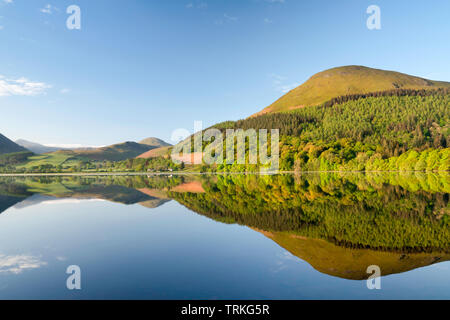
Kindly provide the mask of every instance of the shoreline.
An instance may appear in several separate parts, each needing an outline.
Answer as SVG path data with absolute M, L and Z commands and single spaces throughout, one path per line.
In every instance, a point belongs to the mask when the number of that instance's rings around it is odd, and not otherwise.
M 203 172 L 185 171 L 163 172 L 89 172 L 59 173 L 0 173 L 0 177 L 27 177 L 50 176 L 48 177 L 57 176 L 160 176 L 183 175 L 235 175 L 239 174 L 244 175 L 270 175 L 293 174 L 308 174 L 331 173 L 360 173 L 364 174 L 371 173 L 405 173 L 409 174 L 413 173 L 436 174 L 441 174 L 443 173 L 450 174 L 450 171 L 361 171 L 355 170 L 353 171 L 303 171 L 299 172 L 291 171 L 262 172 L 258 171 L 254 172 Z

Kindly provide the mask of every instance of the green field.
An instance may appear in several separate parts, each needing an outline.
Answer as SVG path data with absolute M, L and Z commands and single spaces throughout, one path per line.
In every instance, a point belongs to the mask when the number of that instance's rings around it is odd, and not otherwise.
M 60 195 L 69 193 L 72 191 L 69 189 L 67 189 L 65 185 L 58 181 L 51 181 L 51 183 L 47 183 L 43 184 L 42 183 L 38 181 L 34 181 L 30 180 L 27 184 L 27 191 L 30 192 L 43 194 L 50 195 L 60 196 Z
M 28 169 L 41 166 L 50 165 L 57 167 L 58 166 L 62 166 L 67 163 L 70 158 L 73 162 L 73 156 L 65 154 L 57 153 L 51 153 L 53 154 L 48 154 L 33 156 L 28 158 L 29 163 L 28 161 L 26 164 L 16 167 L 19 169 L 23 168 Z

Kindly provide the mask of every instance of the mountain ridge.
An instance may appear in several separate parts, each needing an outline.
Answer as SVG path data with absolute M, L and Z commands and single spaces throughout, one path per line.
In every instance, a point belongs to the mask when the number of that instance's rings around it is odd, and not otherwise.
M 38 143 L 30 141 L 23 139 L 19 139 L 15 141 L 15 143 L 37 154 L 41 154 L 53 152 L 61 150 L 68 150 L 67 148 L 51 147 Z
M 119 161 L 134 158 L 143 153 L 155 148 L 151 146 L 130 141 L 125 142 L 99 148 L 85 149 L 79 149 L 69 150 L 55 151 L 58 153 L 67 154 L 73 156 L 86 158 L 90 160 L 103 161 Z

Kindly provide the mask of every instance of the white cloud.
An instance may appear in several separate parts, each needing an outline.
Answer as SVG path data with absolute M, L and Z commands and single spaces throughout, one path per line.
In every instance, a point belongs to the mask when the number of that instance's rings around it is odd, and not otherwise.
M 4 28 L 5 27 L 0 25 L 0 30 L 3 30 Z
M 215 20 L 215 24 L 220 25 L 221 25 L 227 22 L 232 23 L 230 22 L 235 22 L 239 19 L 237 17 L 231 16 L 225 13 L 223 16 L 223 18 Z
M 67 88 L 64 88 L 60 90 L 61 95 L 62 94 L 66 94 L 70 92 L 71 90 Z
M 107 200 L 101 199 L 60 199 L 56 200 L 52 200 L 44 201 L 40 202 L 40 205 L 51 205 L 72 204 L 79 204 L 89 202 L 107 202 Z
M 13 3 L 13 0 L 3 0 L 4 3 L 9 4 Z
M 275 90 L 284 93 L 286 93 L 295 88 L 298 87 L 301 83 L 296 82 L 292 83 L 286 83 L 287 78 L 286 77 L 275 74 L 271 74 L 270 76 L 272 79 L 272 83 Z
M 229 21 L 236 21 L 239 19 L 236 17 L 230 16 L 225 13 L 224 16 L 225 19 Z
M 35 43 L 38 41 L 29 38 L 21 37 L 20 36 L 19 40 L 22 41 L 30 43 Z
M 40 260 L 40 258 L 30 255 L 6 255 L 0 254 L 0 273 L 8 273 L 19 274 L 26 270 L 33 269 L 37 269 L 48 264 L 45 262 Z
M 13 95 L 22 96 L 33 96 L 43 94 L 45 94 L 47 89 L 51 88 L 51 86 L 45 83 L 41 82 L 35 82 L 31 81 L 26 78 L 22 77 L 18 79 L 8 79 L 0 75 L 0 96 L 9 96 Z
M 60 12 L 59 11 L 59 9 L 49 4 L 47 4 L 44 8 L 40 9 L 40 12 L 47 14 L 51 14 L 56 11 Z
M 196 8 L 200 9 L 204 9 L 208 7 L 208 4 L 205 2 L 197 2 L 197 4 L 195 4 L 192 2 L 189 3 L 185 5 L 187 6 L 184 6 L 188 9 Z
M 273 21 L 268 18 L 265 18 L 264 21 L 264 23 L 269 24 L 271 24 Z
M 53 147 L 67 149 L 75 149 L 92 148 L 96 148 L 105 147 L 105 145 L 95 146 L 91 145 L 75 144 L 51 144 L 45 143 L 44 145 L 49 147 Z

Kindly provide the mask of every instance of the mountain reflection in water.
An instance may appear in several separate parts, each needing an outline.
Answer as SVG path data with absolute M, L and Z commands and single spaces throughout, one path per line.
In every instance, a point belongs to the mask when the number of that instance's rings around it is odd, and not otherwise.
M 286 175 L 210 175 L 87 177 L 0 177 L 0 213 L 11 207 L 22 208 L 64 199 L 72 201 L 94 199 L 114 202 L 126 205 L 137 204 L 152 209 L 174 200 L 196 213 L 222 223 L 245 225 L 262 234 L 322 273 L 346 279 L 367 279 L 367 265 L 379 265 L 384 275 L 400 273 L 450 259 L 450 210 L 449 203 L 450 179 L 448 174 L 417 173 L 413 174 L 350 174 L 324 173 L 322 174 Z

